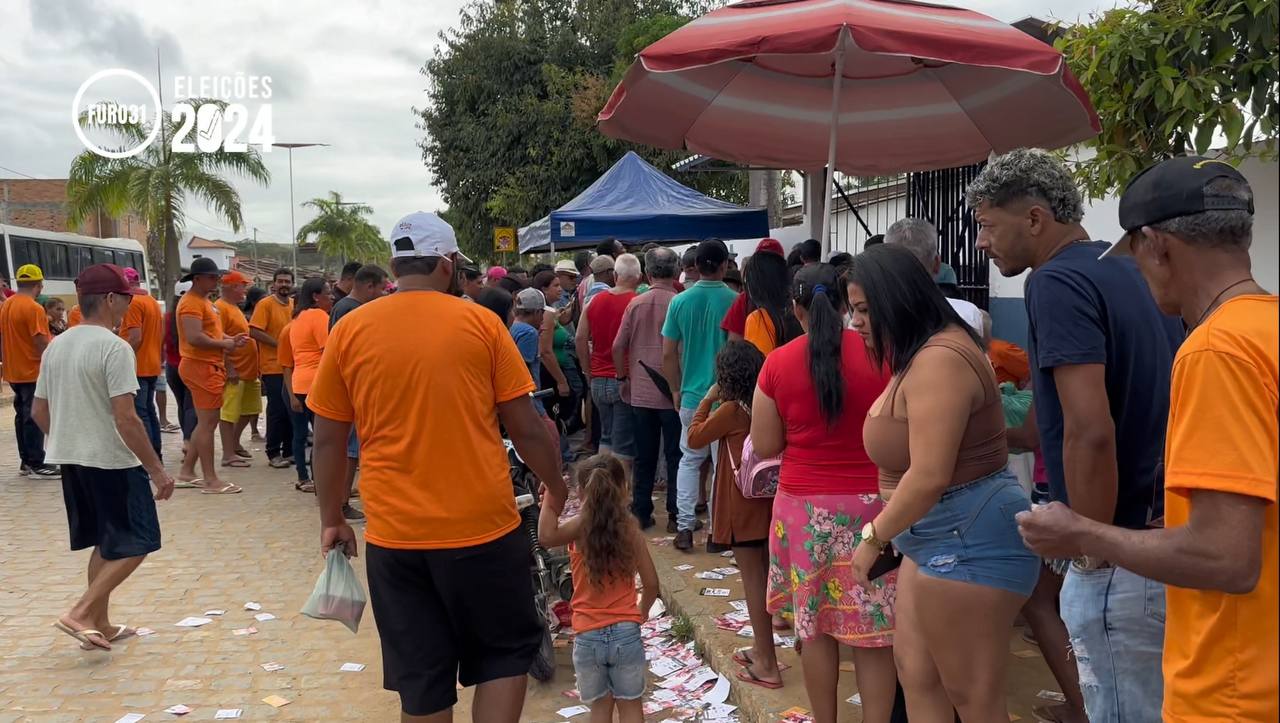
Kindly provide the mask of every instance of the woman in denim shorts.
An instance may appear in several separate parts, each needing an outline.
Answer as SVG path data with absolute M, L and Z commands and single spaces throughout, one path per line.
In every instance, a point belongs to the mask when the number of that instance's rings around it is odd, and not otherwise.
M 967 326 L 933 282 L 928 270 L 903 242 L 876 246 L 853 259 L 846 285 L 855 330 L 862 334 L 875 361 L 885 364 L 894 377 L 872 408 L 863 426 L 865 448 L 880 470 L 880 491 L 887 504 L 864 528 L 853 558 L 854 575 L 865 585 L 868 572 L 890 540 L 904 557 L 899 568 L 895 657 L 909 708 L 928 719 L 950 719 L 953 705 L 963 720 L 1007 720 L 1004 674 L 1013 620 L 1038 582 L 1040 560 L 1023 545 L 1014 515 L 1031 507 L 1027 494 L 1007 467 L 1008 454 L 1000 392 L 976 331 Z

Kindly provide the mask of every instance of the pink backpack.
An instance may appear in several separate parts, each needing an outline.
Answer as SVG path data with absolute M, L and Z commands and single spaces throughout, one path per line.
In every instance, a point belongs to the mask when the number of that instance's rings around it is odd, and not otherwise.
M 750 434 L 744 440 L 741 459 L 733 468 L 736 483 L 742 495 L 748 499 L 768 498 L 776 495 L 779 480 L 781 460 L 781 456 L 764 458 L 758 457 L 755 453 Z M 740 405 L 745 408 L 750 411 L 745 405 Z

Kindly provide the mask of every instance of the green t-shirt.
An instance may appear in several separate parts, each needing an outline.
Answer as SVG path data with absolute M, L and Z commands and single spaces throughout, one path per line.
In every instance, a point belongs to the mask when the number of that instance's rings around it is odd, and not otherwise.
M 553 340 L 553 350 L 558 363 L 562 370 L 570 368 L 576 368 L 576 363 L 572 355 L 574 351 L 574 337 L 568 330 L 557 321 L 555 325 Z
M 738 295 L 721 281 L 699 281 L 671 300 L 661 332 L 664 338 L 681 342 L 681 368 L 682 372 L 681 409 L 695 409 L 714 381 L 716 356 L 728 337 L 720 326 L 724 317 Z

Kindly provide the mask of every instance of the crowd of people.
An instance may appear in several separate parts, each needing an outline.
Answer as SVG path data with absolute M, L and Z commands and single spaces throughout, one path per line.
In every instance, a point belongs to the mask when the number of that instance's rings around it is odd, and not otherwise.
M 1134 177 L 1119 202 L 1123 237 L 1111 245 L 1086 233 L 1081 195 L 1061 161 L 1042 151 L 1017 150 L 991 160 L 966 191 L 979 226 L 977 244 L 1006 277 L 1027 272 L 1028 349 L 993 339 L 991 316 L 960 296 L 929 221 L 903 218 L 859 252 L 822 259 L 821 243 L 762 240 L 740 268 L 724 242 L 704 240 L 682 256 L 655 244 L 630 252 L 615 240 L 552 265 L 482 269 L 460 253 L 453 229 L 436 214 L 410 213 L 390 233 L 391 270 L 352 264 L 335 283 L 277 271 L 268 294 L 244 310 L 249 279 L 197 258 L 164 316 L 131 271 L 97 265 L 77 279 L 81 321 L 53 338 L 59 310 L 39 305 L 40 269 L 19 268 L 17 295 L 0 305 L 4 374 L 14 391 L 22 474 L 62 478 L 74 550 L 93 547 L 86 595 L 55 624 L 88 647 L 106 648 L 130 630 L 109 623 L 107 596 L 160 542 L 148 476 L 163 500 L 176 485 L 221 495 L 241 492 L 217 471 L 252 464 L 240 441 L 265 406 L 267 464 L 297 469 L 297 489 L 318 495 L 322 548 L 359 552 L 351 522 L 367 516 L 364 551 L 384 659 L 384 687 L 399 693 L 404 720 L 447 719 L 461 686 L 475 686 L 475 720 L 517 721 L 544 623 L 533 602 L 525 538 L 512 494 L 503 436 L 544 484 L 539 533 L 544 544 L 570 546 L 578 692 L 596 720 L 640 721 L 645 666 L 638 625 L 660 591 L 644 536 L 662 511 L 676 548 L 689 553 L 705 524 L 709 551 L 732 549 L 742 574 L 753 645 L 735 656 L 742 684 L 782 688 L 773 630 L 794 627 L 809 705 L 817 722 L 836 721 L 840 646 L 851 647 L 864 721 L 1005 721 L 1008 638 L 1021 616 L 1067 700 L 1036 711 L 1048 721 L 1276 720 L 1279 523 L 1277 516 L 1279 303 L 1250 275 L 1253 199 L 1247 181 L 1229 165 L 1202 158 L 1172 158 Z M 153 401 L 166 377 L 188 445 L 172 479 L 159 458 L 164 422 Z M 580 513 L 563 522 L 569 465 L 575 465 Z M 1010 451 L 1034 453 L 1034 471 L 1015 472 Z M 405 320 L 422 320 L 431 333 L 404 334 Z M 357 467 L 364 514 L 352 507 Z

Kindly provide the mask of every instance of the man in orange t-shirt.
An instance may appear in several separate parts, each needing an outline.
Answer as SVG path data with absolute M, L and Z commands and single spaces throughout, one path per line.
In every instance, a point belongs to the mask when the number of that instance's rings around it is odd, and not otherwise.
M 249 321 L 251 338 L 257 343 L 261 383 L 266 399 L 266 455 L 272 468 L 285 468 L 292 465 L 292 424 L 287 397 L 283 385 L 283 372 L 277 354 L 277 347 L 282 341 L 282 332 L 292 319 L 294 304 L 291 296 L 294 280 L 293 272 L 281 267 L 273 274 L 271 294 L 258 302 Z
M 1127 234 L 1105 255 L 1132 254 L 1163 312 L 1180 315 L 1190 329 L 1173 365 L 1165 458 L 1165 516 L 1163 530 L 1125 530 L 1082 519 L 1056 503 L 1020 520 L 1027 543 L 1044 555 L 1099 557 L 1167 586 L 1163 667 L 1164 679 L 1163 720 L 1177 723 L 1280 720 L 1280 631 L 1280 516 L 1277 511 L 1280 353 L 1280 301 L 1253 281 L 1248 250 L 1252 240 L 1253 193 L 1244 177 L 1227 163 L 1198 157 L 1178 157 L 1150 167 L 1131 180 L 1120 201 L 1120 221 Z
M 361 434 L 361 489 L 367 521 L 365 536 L 370 597 L 382 641 L 384 686 L 399 693 L 403 716 L 446 715 L 458 699 L 456 685 L 477 686 L 473 707 L 488 711 L 486 722 L 515 723 L 519 720 L 529 670 L 547 630 L 534 605 L 529 571 L 529 540 L 515 507 L 506 450 L 497 430 L 502 425 L 519 455 L 547 487 L 543 502 L 559 512 L 566 498 L 559 453 L 529 398 L 535 384 L 502 320 L 482 306 L 459 299 L 459 253 L 453 230 L 435 214 L 416 212 L 393 227 L 391 268 L 398 282 L 398 292 L 360 307 L 334 327 L 305 401 L 315 414 L 314 471 L 322 524 L 321 550 L 340 547 L 350 555 L 357 553 L 356 535 L 343 517 L 347 439 L 354 421 Z M 431 319 L 431 334 L 412 333 L 421 319 Z
M 205 494 L 233 494 L 242 491 L 237 485 L 226 483 L 218 478 L 214 455 L 214 432 L 218 427 L 226 376 L 226 356 L 249 342 L 246 334 L 233 337 L 225 336 L 218 316 L 208 297 L 216 288 L 223 273 L 210 258 L 193 259 L 190 272 L 181 279 L 192 282 L 192 287 L 179 301 L 175 309 L 181 359 L 178 371 L 190 394 L 197 421 L 182 467 L 177 477 L 179 487 L 200 487 Z M 201 464 L 203 478 L 195 478 L 195 467 L 197 460 Z
M 0 305 L 0 360 L 2 364 L 4 381 L 8 382 L 14 394 L 15 432 L 20 460 L 20 475 L 42 479 L 55 479 L 61 476 L 58 468 L 45 464 L 44 449 L 44 435 L 32 417 L 32 408 L 42 355 L 52 338 L 45 309 L 36 299 L 43 291 L 43 271 L 34 264 L 24 264 L 16 272 L 17 293 Z
M 134 349 L 136 360 L 136 375 L 139 387 L 134 399 L 136 412 L 143 423 L 155 451 L 161 458 L 161 426 L 156 404 L 157 381 L 160 377 L 163 367 L 162 349 L 164 332 L 163 315 L 158 302 L 145 291 L 132 301 L 120 325 L 119 334 Z M 133 289 L 142 289 L 139 271 L 132 268 L 125 268 L 123 273 Z
M 259 371 L 258 348 L 255 343 L 246 343 L 227 354 L 226 380 L 220 414 L 220 431 L 222 446 L 221 466 L 243 468 L 251 466 L 248 459 L 251 455 L 240 443 L 244 429 L 253 417 L 261 413 L 261 387 L 258 378 Z M 214 305 L 225 335 L 231 337 L 248 336 L 250 331 L 249 323 L 240 307 L 246 297 L 250 279 L 236 270 L 221 277 L 221 296 Z

